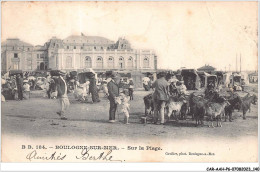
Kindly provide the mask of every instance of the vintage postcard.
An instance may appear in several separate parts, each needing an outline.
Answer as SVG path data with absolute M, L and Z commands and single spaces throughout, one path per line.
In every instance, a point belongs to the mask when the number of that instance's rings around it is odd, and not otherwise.
M 258 162 L 258 2 L 99 2 L 21 2 L 2 2 L 1 7 L 1 82 L 1 124 L 2 128 L 1 147 L 2 162 L 104 162 L 108 163 L 145 162 Z

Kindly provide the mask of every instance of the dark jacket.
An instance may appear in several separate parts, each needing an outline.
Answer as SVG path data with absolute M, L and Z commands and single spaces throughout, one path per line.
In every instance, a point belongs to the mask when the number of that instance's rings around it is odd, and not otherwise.
M 130 83 L 128 84 L 133 86 L 134 84 L 135 83 L 131 80 L 128 82 Z
M 57 89 L 58 95 L 56 96 L 61 97 L 63 97 L 61 96 L 67 95 L 67 85 L 65 79 L 64 79 L 60 77 L 56 79 L 55 78 L 55 82 Z
M 49 88 L 49 91 L 53 92 L 57 90 L 56 84 L 54 80 L 51 80 Z
M 16 78 L 16 82 L 18 87 L 22 87 L 23 85 L 23 79 L 21 78 Z
M 164 77 L 163 77 L 159 79 L 158 79 L 153 83 L 152 87 L 155 88 L 154 97 L 157 100 L 164 100 L 164 101 L 168 100 L 168 87 L 169 83 L 166 81 Z
M 107 97 L 110 98 L 115 99 L 115 97 L 119 96 L 119 88 L 118 84 L 117 84 L 112 80 L 107 84 L 109 96 Z

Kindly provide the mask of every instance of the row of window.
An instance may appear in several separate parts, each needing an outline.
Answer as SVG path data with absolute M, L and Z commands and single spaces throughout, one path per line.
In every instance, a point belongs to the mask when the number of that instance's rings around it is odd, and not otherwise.
M 30 51 L 31 49 L 31 48 L 17 47 L 12 47 L 12 50 L 25 50 Z M 10 48 L 7 49 L 10 50 Z
M 44 55 L 46 54 L 37 54 L 37 59 L 43 59 L 48 57 Z
M 100 47 L 100 51 L 101 50 L 107 49 L 107 50 L 111 49 L 108 47 Z M 93 49 L 95 50 L 99 49 L 98 47 L 94 46 Z M 75 46 L 73 46 L 73 49 L 77 49 L 77 47 Z M 81 45 L 80 49 L 84 49 L 83 45 L 82 47 Z M 68 49 L 70 49 L 70 46 L 65 47 Z
M 134 66 L 134 62 L 132 57 L 129 57 L 125 63 L 125 61 L 123 57 L 120 57 L 118 62 L 118 66 L 122 69 L 125 68 L 125 65 L 126 63 L 128 68 L 133 68 Z M 86 68 L 92 68 L 92 61 L 91 57 L 87 56 L 85 59 L 84 64 Z M 99 68 L 103 68 L 103 59 L 102 57 L 98 57 L 96 60 L 96 67 Z M 114 59 L 113 57 L 109 57 L 108 59 L 107 66 L 110 68 L 114 68 L 115 66 Z M 66 59 L 66 68 L 72 68 L 72 57 L 68 56 Z M 149 66 L 149 60 L 148 58 L 144 58 L 143 61 L 143 66 L 144 68 L 148 68 Z
M 37 62 L 37 69 L 40 70 L 47 70 L 48 68 L 48 62 Z M 27 70 L 32 70 L 33 69 L 32 66 L 32 60 L 27 60 Z M 18 70 L 19 68 L 19 62 L 13 62 L 13 68 L 14 70 Z
M 134 67 L 134 62 L 132 57 L 129 57 L 125 63 L 125 61 L 123 57 L 120 57 L 118 62 L 118 66 L 122 69 L 126 68 L 125 67 L 125 64 L 127 64 L 127 68 L 131 68 L 130 69 Z M 48 68 L 48 62 L 37 62 L 37 69 L 40 70 L 47 70 Z M 91 57 L 87 56 L 85 59 L 84 64 L 86 68 L 92 68 L 92 61 Z M 102 57 L 98 57 L 96 60 L 96 67 L 102 69 L 103 67 L 103 59 Z M 109 56 L 107 65 L 109 68 L 113 68 L 115 67 L 114 58 Z M 68 56 L 66 59 L 66 68 L 72 68 L 72 61 L 73 61 L 72 57 Z M 143 61 L 143 66 L 144 68 L 148 68 L 149 66 L 149 60 L 148 58 L 144 58 Z M 32 70 L 32 60 L 27 60 L 27 66 L 28 70 Z M 14 69 L 18 69 L 18 64 L 19 63 L 15 62 L 13 67 Z M 14 58 L 16 58 L 19 56 L 17 55 L 15 56 L 18 56 Z M 15 54 L 17 54 L 16 52 Z
M 48 57 L 44 55 L 46 54 L 37 54 L 37 59 L 43 59 Z M 14 58 L 18 58 L 18 53 L 14 53 L 14 57 L 13 55 Z M 28 53 L 28 57 L 32 57 L 29 55 Z

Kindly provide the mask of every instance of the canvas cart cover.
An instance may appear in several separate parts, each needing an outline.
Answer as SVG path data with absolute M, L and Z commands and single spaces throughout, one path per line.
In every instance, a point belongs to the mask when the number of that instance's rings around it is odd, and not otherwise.
M 225 72 L 219 71 L 214 71 L 213 74 L 217 75 L 218 81 L 218 85 L 222 83 L 223 83 L 224 73 Z
M 183 78 L 184 82 L 184 83 L 188 90 L 192 90 L 199 89 L 200 87 L 200 80 L 199 75 L 198 75 L 196 70 L 194 69 L 182 69 L 181 74 Z
M 209 74 L 203 71 L 197 71 L 198 74 L 200 78 L 201 86 L 201 87 L 205 87 L 207 84 L 207 76 L 209 76 Z
M 53 70 L 51 71 L 50 72 L 51 76 L 59 76 L 60 74 L 59 75 L 59 70 Z
M 209 83 L 213 83 L 216 87 L 218 83 L 218 79 L 217 75 L 208 75 L 207 78 L 207 86 Z
M 77 71 L 72 71 L 71 70 L 70 75 L 72 78 L 76 76 L 77 76 Z
M 78 74 L 78 77 L 80 84 L 83 84 L 88 80 L 94 75 L 96 76 L 97 74 L 94 72 L 95 73 L 91 72 L 82 72 Z
M 9 76 L 11 76 L 19 74 L 23 77 L 23 73 L 22 70 L 12 70 L 9 72 Z
M 131 73 L 125 73 L 119 72 L 117 73 L 121 76 L 119 77 L 126 77 L 131 78 Z
M 242 77 L 241 74 L 235 73 L 233 75 L 233 83 L 234 85 L 241 86 L 241 81 Z
M 48 75 L 46 71 L 36 71 L 35 75 L 33 76 L 40 77 L 47 77 L 47 75 Z
M 228 87 L 228 85 L 230 82 L 230 81 L 232 74 L 231 72 L 227 72 L 229 73 L 225 73 L 223 76 L 223 82 L 226 87 Z
M 82 69 L 78 70 L 78 73 L 88 72 L 93 73 L 95 74 L 96 72 L 91 68 L 84 68 L 86 69 Z
M 106 71 L 105 75 L 107 76 L 105 77 L 110 77 L 113 72 L 114 71 Z
M 249 83 L 249 78 L 247 73 L 245 72 L 241 72 L 241 76 L 243 80 L 244 79 L 245 84 L 248 85 Z

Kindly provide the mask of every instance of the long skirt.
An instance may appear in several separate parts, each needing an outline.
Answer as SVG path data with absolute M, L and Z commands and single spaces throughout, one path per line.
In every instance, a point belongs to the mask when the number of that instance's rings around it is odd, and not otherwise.
M 95 89 L 91 90 L 90 91 L 90 92 L 92 96 L 92 101 L 95 102 L 99 102 L 100 101 L 99 98 L 98 91 Z
M 28 100 L 30 97 L 30 91 L 24 91 L 23 96 L 24 99 Z

